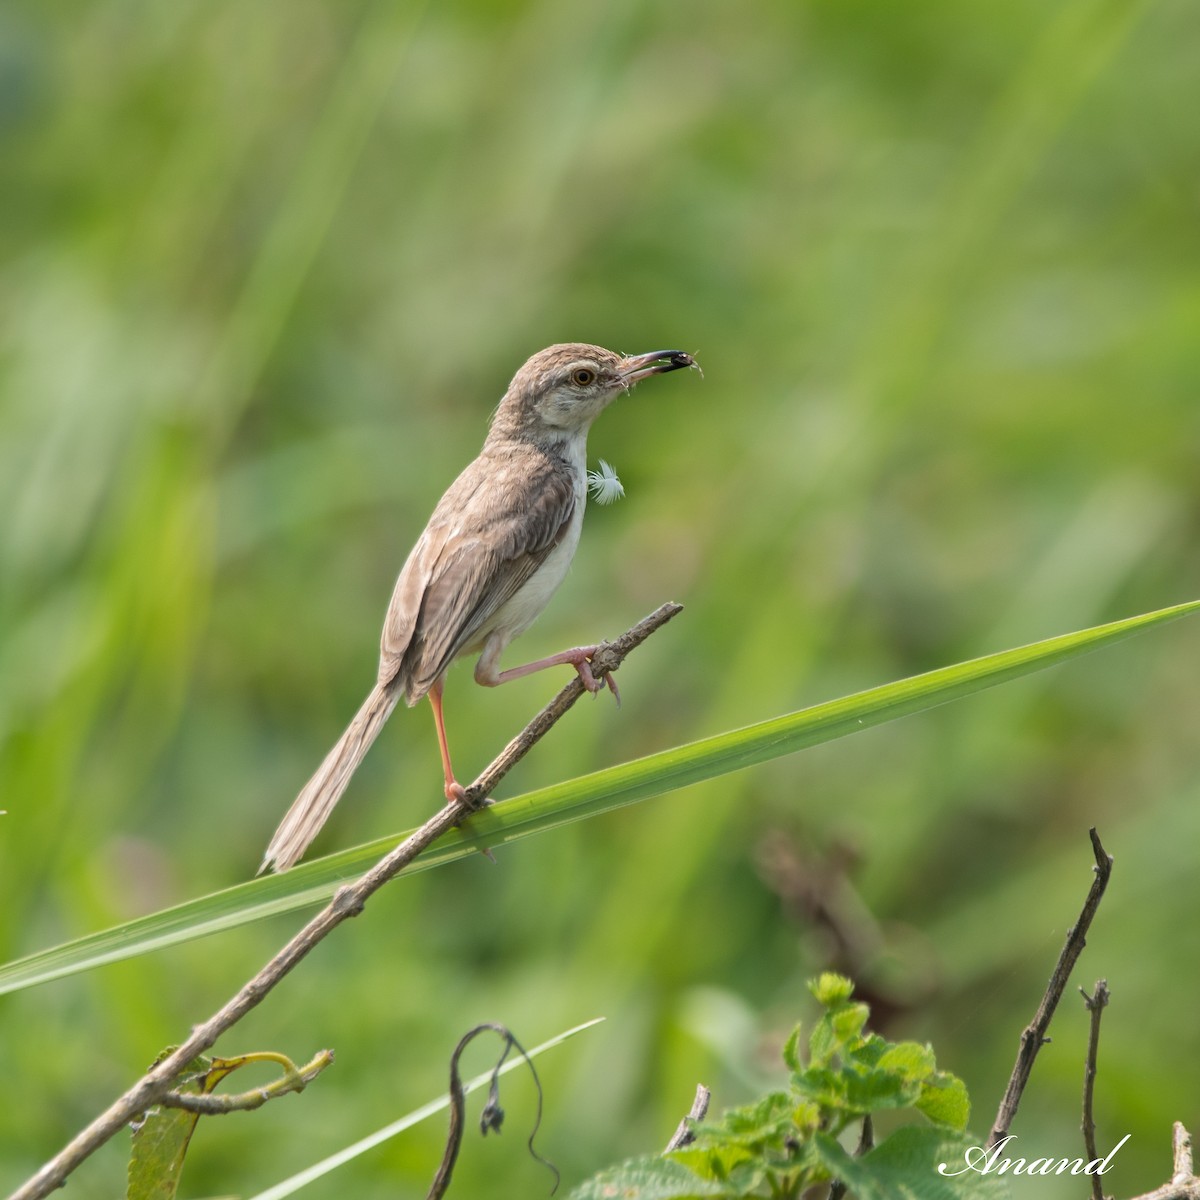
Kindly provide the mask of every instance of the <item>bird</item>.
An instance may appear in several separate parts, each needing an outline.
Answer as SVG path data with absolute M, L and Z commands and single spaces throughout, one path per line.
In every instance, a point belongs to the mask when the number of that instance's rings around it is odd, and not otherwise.
M 649 377 L 699 365 L 683 350 L 666 350 L 627 356 L 585 342 L 552 345 L 530 357 L 516 373 L 495 410 L 481 451 L 446 490 L 400 571 L 383 624 L 377 680 L 348 727 L 298 795 L 269 842 L 259 871 L 284 871 L 297 862 L 326 821 L 377 735 L 402 698 L 410 708 L 427 696 L 433 710 L 447 801 L 462 800 L 466 791 L 454 776 L 446 736 L 442 700 L 446 673 L 455 658 L 479 653 L 473 676 L 480 685 L 492 687 L 555 665 L 573 666 L 587 690 L 595 694 L 607 685 L 617 694 L 611 677 L 594 675 L 590 660 L 598 645 L 580 646 L 503 671 L 498 662 L 509 643 L 534 623 L 564 579 L 578 545 L 587 495 L 586 438 L 592 423 L 615 398 Z

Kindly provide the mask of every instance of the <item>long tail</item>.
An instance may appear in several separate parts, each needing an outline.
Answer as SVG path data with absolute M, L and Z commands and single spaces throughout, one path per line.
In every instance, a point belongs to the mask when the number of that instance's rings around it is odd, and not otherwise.
M 268 845 L 259 874 L 270 868 L 279 871 L 286 870 L 298 860 L 323 826 L 376 737 L 398 702 L 400 689 L 376 684 L 346 730 L 292 804 Z

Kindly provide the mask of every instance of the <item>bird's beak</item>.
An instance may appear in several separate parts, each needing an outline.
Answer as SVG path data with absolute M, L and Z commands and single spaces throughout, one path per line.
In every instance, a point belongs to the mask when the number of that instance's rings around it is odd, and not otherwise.
M 647 377 L 680 369 L 692 367 L 699 369 L 698 365 L 690 354 L 679 350 L 663 350 L 624 358 L 619 369 L 620 376 L 627 388 Z

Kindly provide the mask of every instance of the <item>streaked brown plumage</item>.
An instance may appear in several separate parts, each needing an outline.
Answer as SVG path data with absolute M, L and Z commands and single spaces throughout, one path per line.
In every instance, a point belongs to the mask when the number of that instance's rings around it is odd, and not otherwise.
M 400 572 L 384 622 L 377 682 L 349 726 L 290 808 L 267 848 L 262 869 L 284 870 L 298 860 L 327 819 L 363 757 L 401 697 L 411 706 L 428 694 L 434 710 L 448 798 L 463 795 L 455 781 L 446 744 L 441 701 L 443 681 L 452 660 L 480 651 L 474 678 L 489 687 L 555 664 L 572 664 L 590 690 L 600 690 L 606 681 L 593 678 L 588 661 L 596 646 L 579 647 L 506 671 L 498 670 L 498 661 L 507 644 L 531 625 L 564 578 L 578 542 L 586 499 L 586 436 L 592 422 L 614 397 L 648 376 L 696 365 L 684 351 L 665 351 L 628 357 L 588 344 L 555 345 L 532 356 L 516 374 L 495 413 L 480 454 L 447 489 Z

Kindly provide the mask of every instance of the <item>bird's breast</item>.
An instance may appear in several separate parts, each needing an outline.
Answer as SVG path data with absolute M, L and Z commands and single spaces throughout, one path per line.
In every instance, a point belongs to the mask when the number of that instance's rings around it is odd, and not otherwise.
M 502 631 L 508 640 L 524 632 L 542 612 L 565 578 L 579 542 L 585 506 L 577 502 L 570 520 L 557 543 L 539 567 L 526 582 L 494 615 L 488 623 L 488 633 Z
M 586 503 L 586 450 L 584 444 L 568 448 L 575 497 L 571 517 L 555 545 L 538 568 L 518 591 L 496 611 L 487 623 L 486 634 L 500 632 L 507 641 L 518 636 L 528 628 L 542 612 L 567 575 L 580 539 Z

